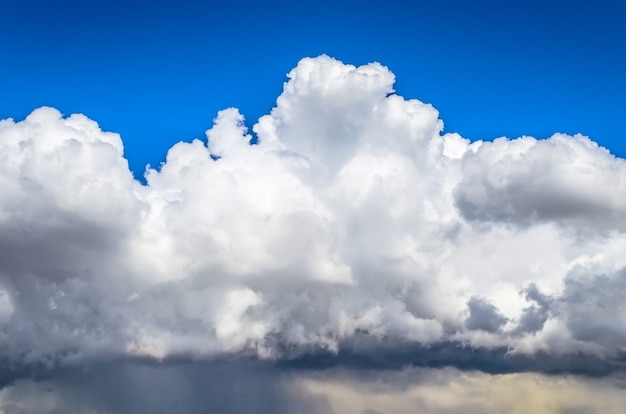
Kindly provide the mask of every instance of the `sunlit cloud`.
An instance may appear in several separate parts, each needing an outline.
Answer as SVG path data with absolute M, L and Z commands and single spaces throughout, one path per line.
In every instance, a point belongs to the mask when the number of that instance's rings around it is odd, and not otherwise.
M 124 157 L 122 139 L 81 114 L 65 117 L 52 107 L 37 108 L 24 121 L 0 120 L 0 353 L 10 368 L 2 374 L 14 395 L 41 372 L 110 360 L 205 361 L 246 358 L 294 367 L 308 358 L 325 357 L 334 366 L 394 367 L 420 363 L 490 372 L 553 371 L 605 375 L 624 372 L 626 257 L 626 163 L 584 136 L 557 134 L 543 141 L 528 137 L 471 142 L 455 133 L 444 133 L 444 123 L 431 105 L 395 95 L 391 70 L 377 63 L 356 67 L 325 56 L 304 59 L 291 71 L 273 110 L 248 130 L 240 113 L 232 107 L 219 113 L 204 140 L 174 144 L 160 168 L 147 168 L 145 185 L 135 180 Z M 460 397 L 488 382 L 496 394 L 516 381 L 533 384 L 532 374 L 491 379 L 485 373 L 446 382 Z M 367 410 L 357 390 L 329 391 L 330 383 L 310 381 L 305 386 L 313 393 L 324 392 L 336 408 L 350 398 L 352 410 Z M 479 413 L 499 412 L 499 400 L 475 402 Z M 421 389 L 406 397 L 438 406 Z M 555 395 L 564 382 L 578 379 L 546 379 Z M 530 400 L 519 413 L 538 412 Z M 458 408 L 444 404 L 439 412 Z M 370 396 L 385 401 L 386 393 Z

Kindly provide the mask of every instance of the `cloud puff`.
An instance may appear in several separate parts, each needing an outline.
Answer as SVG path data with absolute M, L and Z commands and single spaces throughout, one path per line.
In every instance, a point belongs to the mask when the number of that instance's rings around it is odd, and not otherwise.
M 499 313 L 496 307 L 480 298 L 475 297 L 468 300 L 469 315 L 465 322 L 466 328 L 470 330 L 482 330 L 488 332 L 495 332 L 500 331 L 502 327 L 507 321 L 507 319 Z
M 443 134 L 443 124 L 433 106 L 393 94 L 394 75 L 380 63 L 355 67 L 325 56 L 303 59 L 290 73 L 274 109 L 251 128 L 259 142 L 250 146 L 251 136 L 236 108 L 220 112 L 203 140 L 174 144 L 159 169 L 146 169 L 146 186 L 132 179 L 119 135 L 101 131 L 96 123 L 79 114 L 65 118 L 53 108 L 39 108 L 22 121 L 2 120 L 0 127 L 0 352 L 7 361 L 55 366 L 97 358 L 218 358 L 230 355 L 250 355 L 263 359 L 278 360 L 320 351 L 336 353 L 359 337 L 387 346 L 434 348 L 442 344 L 459 344 L 468 349 L 506 349 L 512 354 L 558 358 L 582 354 L 622 366 L 626 329 L 623 306 L 626 235 L 626 163 L 585 137 L 557 135 L 542 141 L 527 137 L 472 143 L 456 134 Z
M 455 193 L 456 204 L 463 216 L 469 220 L 506 222 L 510 224 L 526 226 L 545 221 L 594 230 L 626 230 L 626 201 L 623 196 L 626 192 L 626 161 L 615 157 L 588 138 L 580 135 L 572 136 L 557 134 L 546 140 L 539 140 L 529 137 L 523 137 L 515 140 L 497 139 L 493 142 L 483 143 L 474 151 L 463 158 L 463 181 Z

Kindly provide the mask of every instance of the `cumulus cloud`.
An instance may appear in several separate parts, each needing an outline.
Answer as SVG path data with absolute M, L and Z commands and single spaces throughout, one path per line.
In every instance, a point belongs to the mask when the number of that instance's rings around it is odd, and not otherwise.
M 566 359 L 576 355 L 602 365 L 604 373 L 623 370 L 626 335 L 624 309 L 626 252 L 626 163 L 586 137 L 557 134 L 547 139 L 524 138 L 471 142 L 454 133 L 444 134 L 439 114 L 431 105 L 394 94 L 394 75 L 380 63 L 355 67 L 325 56 L 303 59 L 290 73 L 274 109 L 247 131 L 242 114 L 233 108 L 219 112 L 205 139 L 173 145 L 160 169 L 147 168 L 145 186 L 134 180 L 124 158 L 121 138 L 81 115 L 63 116 L 53 108 L 39 108 L 22 121 L 0 120 L 0 353 L 8 365 L 61 367 L 110 358 L 136 358 L 212 360 L 238 355 L 272 361 L 293 360 L 309 355 L 335 355 L 340 362 L 342 350 L 359 346 L 366 360 L 382 349 L 394 356 L 394 349 L 453 349 L 471 354 L 448 361 L 460 367 L 476 351 L 521 358 L 540 371 L 544 365 L 528 361 L 553 359 L 552 365 L 567 372 Z M 30 375 L 5 370 L 6 382 Z M 259 142 L 250 146 L 252 132 Z
M 626 191 L 626 161 L 615 157 L 588 138 L 581 135 L 569 136 L 561 134 L 556 134 L 546 140 L 538 140 L 531 137 L 523 137 L 513 140 L 503 138 L 481 144 L 474 153 L 467 154 L 463 161 L 463 182 L 455 193 L 456 204 L 465 218 L 480 221 L 498 221 L 520 226 L 528 226 L 543 221 L 559 223 L 577 228 L 582 227 L 596 231 L 605 230 L 624 231 L 626 206 L 626 201 L 623 196 Z

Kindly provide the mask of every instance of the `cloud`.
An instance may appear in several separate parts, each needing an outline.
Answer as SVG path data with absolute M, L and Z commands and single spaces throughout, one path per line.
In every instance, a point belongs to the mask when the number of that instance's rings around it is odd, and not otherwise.
M 335 413 L 357 414 L 394 413 L 398 414 L 419 412 L 425 414 L 465 413 L 484 414 L 511 412 L 520 414 L 567 413 L 621 413 L 626 402 L 621 381 L 614 378 L 598 380 L 583 379 L 569 376 L 551 377 L 538 374 L 512 374 L 491 376 L 478 372 L 461 372 L 454 370 L 436 370 L 411 369 L 403 371 L 380 372 L 374 377 L 355 378 L 343 373 L 317 375 L 302 379 L 303 388 L 314 395 L 325 398 Z
M 599 231 L 604 230 L 625 231 L 626 202 L 622 196 L 626 191 L 626 161 L 615 157 L 588 138 L 581 135 L 569 136 L 561 134 L 556 134 L 545 141 L 527 137 L 512 140 L 502 138 L 483 143 L 472 153 L 467 154 L 463 161 L 463 180 L 455 192 L 456 205 L 466 219 L 481 221 L 500 221 L 520 226 L 527 226 L 538 222 L 547 221 Z
M 173 145 L 160 169 L 147 168 L 145 186 L 134 180 L 125 160 L 121 138 L 81 115 L 63 116 L 53 108 L 39 108 L 22 121 L 0 120 L 0 351 L 8 368 L 2 371 L 3 382 L 19 388 L 43 367 L 52 371 L 110 359 L 131 361 L 137 358 L 210 361 L 244 357 L 296 366 L 308 357 L 318 358 L 313 364 L 356 365 L 345 354 L 372 367 L 380 354 L 385 367 L 420 363 L 411 353 L 418 349 L 426 366 L 455 366 L 492 372 L 556 370 L 606 374 L 623 371 L 626 333 L 623 305 L 626 239 L 626 163 L 585 137 L 558 134 L 543 140 L 527 137 L 473 143 L 454 133 L 445 134 L 438 112 L 430 105 L 394 94 L 394 75 L 380 63 L 356 67 L 325 56 L 303 59 L 290 73 L 274 109 L 247 131 L 242 114 L 232 108 L 219 112 L 204 141 L 198 139 Z
M 499 313 L 497 308 L 483 299 L 477 297 L 473 297 L 468 301 L 469 315 L 465 321 L 465 327 L 470 330 L 482 330 L 488 332 L 498 332 L 507 321 L 507 319 Z
M 308 414 L 332 413 L 324 399 L 312 395 L 300 396 L 295 392 L 301 390 L 293 385 L 293 375 L 283 373 L 261 365 L 242 361 L 231 361 L 227 363 L 185 362 L 180 361 L 163 364 L 145 361 L 116 361 L 90 364 L 85 367 L 65 367 L 50 371 L 35 380 L 25 379 L 16 382 L 0 391 L 0 411 L 4 414 L 29 413 L 62 413 L 75 414 L 89 412 L 122 414 L 156 412 L 213 413 L 233 414 L 246 413 L 283 413 L 304 412 Z
M 625 304 L 623 293 L 626 292 L 626 268 L 616 273 L 609 275 L 591 275 L 574 273 L 566 279 L 564 292 L 559 305 L 559 311 L 566 316 L 566 323 L 573 337 L 579 340 L 595 343 L 609 349 L 616 349 L 622 352 L 626 351 L 623 346 L 626 342 L 626 326 L 623 316 Z
M 526 301 L 532 303 L 531 305 L 524 309 L 517 328 L 517 332 L 522 334 L 527 333 L 535 333 L 541 331 L 550 316 L 550 311 L 554 302 L 553 298 L 540 292 L 536 285 L 532 284 L 524 290 Z

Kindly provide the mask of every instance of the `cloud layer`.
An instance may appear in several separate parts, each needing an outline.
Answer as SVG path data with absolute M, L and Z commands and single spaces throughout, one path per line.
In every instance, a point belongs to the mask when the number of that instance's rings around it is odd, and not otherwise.
M 375 377 L 367 376 L 356 379 L 351 376 L 339 373 L 332 376 L 319 375 L 303 378 L 300 383 L 305 391 L 324 400 L 330 408 L 328 412 L 352 414 L 377 414 L 386 413 L 409 414 L 417 412 L 424 414 L 449 414 L 460 413 L 483 414 L 496 414 L 505 412 L 519 414 L 551 414 L 555 413 L 598 414 L 621 413 L 626 402 L 626 396 L 623 391 L 624 382 L 605 379 L 585 380 L 573 376 L 552 377 L 536 374 L 512 374 L 492 376 L 477 372 L 461 372 L 449 369 L 441 370 L 410 369 L 402 371 L 378 373 Z
M 219 113 L 205 140 L 174 144 L 159 169 L 147 168 L 145 186 L 132 178 L 119 135 L 101 131 L 95 122 L 81 115 L 63 116 L 53 108 L 39 108 L 22 121 L 0 120 L 0 354 L 9 366 L 57 366 L 117 358 L 217 359 L 235 355 L 280 361 L 323 352 L 333 355 L 361 340 L 373 349 L 432 348 L 446 344 L 528 358 L 566 358 L 576 355 L 606 364 L 611 372 L 623 370 L 626 341 L 626 163 L 586 137 L 557 134 L 544 140 L 527 137 L 473 143 L 454 133 L 444 134 L 439 114 L 431 105 L 394 95 L 394 75 L 379 63 L 356 67 L 324 56 L 303 59 L 290 73 L 274 109 L 254 124 L 255 146 L 241 114 L 231 107 Z

